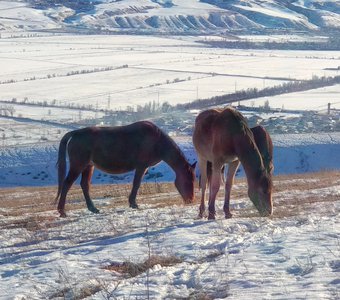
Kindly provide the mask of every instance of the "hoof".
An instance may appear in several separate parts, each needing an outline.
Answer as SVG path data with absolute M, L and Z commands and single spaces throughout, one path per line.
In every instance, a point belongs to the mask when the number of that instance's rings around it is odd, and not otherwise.
M 215 220 L 215 214 L 209 214 L 208 219 L 209 220 Z
M 205 217 L 205 212 L 204 211 L 200 211 L 198 215 L 198 218 L 201 219 Z
M 227 213 L 225 213 L 225 219 L 229 219 L 232 218 L 232 214 L 229 212 Z
M 63 218 L 67 217 L 66 213 L 63 211 L 59 211 L 61 219 L 62 218 Z
M 137 209 L 139 208 L 137 204 L 135 203 L 131 204 L 130 203 L 130 208 Z
M 98 214 L 100 212 L 97 208 L 93 207 L 94 208 L 89 208 L 89 210 L 93 213 Z

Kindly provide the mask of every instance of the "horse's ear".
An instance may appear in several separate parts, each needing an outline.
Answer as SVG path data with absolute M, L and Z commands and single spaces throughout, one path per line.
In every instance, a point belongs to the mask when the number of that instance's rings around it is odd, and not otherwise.
M 197 162 L 196 160 L 194 163 L 190 165 L 192 169 L 195 169 Z

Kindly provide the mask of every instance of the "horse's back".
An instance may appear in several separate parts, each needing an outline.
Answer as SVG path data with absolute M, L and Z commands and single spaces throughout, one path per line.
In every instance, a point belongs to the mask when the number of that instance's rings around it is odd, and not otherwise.
M 133 146 L 135 147 L 151 140 L 155 140 L 160 136 L 159 130 L 156 125 L 150 122 L 146 121 L 140 121 L 128 125 L 111 127 L 109 126 L 98 126 L 88 127 L 72 131 L 72 137 L 69 144 L 76 144 L 79 146 L 87 148 L 94 148 L 102 146 L 109 146 L 114 148 L 122 144 L 126 147 Z M 130 149 L 124 148 L 125 151 Z
M 70 139 L 68 143 L 68 153 L 70 157 L 82 155 L 84 152 L 89 153 L 91 150 L 92 146 L 94 143 L 95 132 L 97 131 L 97 127 L 85 127 L 87 128 L 83 128 L 72 131 Z
M 195 121 L 195 130 L 200 132 L 209 131 L 215 131 L 213 132 L 224 131 L 234 133 L 243 131 L 247 127 L 247 123 L 244 117 L 236 110 L 230 107 L 223 109 L 212 109 L 204 111 L 198 115 Z
M 120 173 L 134 170 L 137 166 L 154 164 L 159 161 L 158 149 L 161 133 L 157 126 L 150 122 L 142 121 L 125 126 L 107 127 L 89 127 L 81 129 L 75 131 L 69 143 L 68 149 L 70 160 L 77 161 L 81 160 L 87 163 L 91 163 L 102 170 L 111 173 Z
M 202 112 L 196 117 L 194 130 L 193 135 L 193 143 L 197 152 L 201 156 L 206 156 L 210 151 L 210 147 L 212 143 L 212 125 L 217 116 L 219 112 L 216 110 L 212 109 L 208 110 Z
M 219 156 L 224 159 L 229 160 L 234 160 L 235 155 L 234 140 L 235 135 L 242 133 L 247 127 L 245 120 L 241 114 L 234 109 L 228 107 L 224 109 L 212 109 L 204 111 L 197 116 L 195 123 L 195 127 L 193 137 L 193 142 L 199 155 L 204 156 L 210 161 L 213 157 Z

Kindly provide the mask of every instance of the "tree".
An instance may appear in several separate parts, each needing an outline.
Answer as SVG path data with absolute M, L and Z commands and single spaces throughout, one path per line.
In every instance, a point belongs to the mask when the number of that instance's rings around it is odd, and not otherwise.
M 165 113 L 171 110 L 171 104 L 170 106 L 169 102 L 164 102 L 163 104 L 162 102 L 161 110 L 164 114 Z
M 266 100 L 264 103 L 264 107 L 263 105 L 264 110 L 269 111 L 270 109 L 269 100 Z

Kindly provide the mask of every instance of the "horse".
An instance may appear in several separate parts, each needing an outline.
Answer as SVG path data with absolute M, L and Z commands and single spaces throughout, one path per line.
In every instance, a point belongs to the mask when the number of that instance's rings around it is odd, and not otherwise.
M 238 111 L 230 107 L 223 109 L 212 109 L 201 112 L 196 118 L 193 136 L 193 142 L 198 158 L 199 167 L 201 172 L 200 185 L 202 189 L 201 194 L 201 202 L 199 212 L 199 217 L 203 217 L 205 209 L 205 205 L 204 201 L 207 181 L 209 185 L 209 210 L 208 219 L 215 219 L 215 200 L 221 184 L 221 170 L 224 168 L 225 164 L 229 164 L 225 189 L 225 195 L 224 208 L 225 218 L 232 218 L 229 207 L 231 188 L 233 183 L 236 171 L 241 162 L 246 174 L 248 185 L 248 196 L 259 212 L 263 216 L 267 216 L 271 215 L 273 211 L 272 198 L 272 174 L 273 168 L 272 159 L 273 147 L 271 139 L 269 135 L 262 126 L 258 126 L 252 129 L 249 128 L 245 119 Z
M 257 146 L 263 161 L 264 166 L 268 174 L 271 178 L 274 168 L 272 160 L 273 160 L 273 144 L 271 138 L 269 134 L 263 126 L 255 126 L 257 127 L 250 128 L 253 134 L 255 142 Z M 227 174 L 227 179 L 224 178 L 225 164 L 221 170 L 222 180 L 225 184 L 225 204 L 226 218 L 231 218 L 232 216 L 229 209 L 230 198 L 231 190 L 234 180 L 236 172 L 240 164 L 240 160 L 236 160 L 233 165 L 230 162 Z M 211 162 L 207 162 L 207 180 L 208 184 L 210 183 L 212 170 Z M 200 185 L 201 188 L 201 182 Z
M 106 127 L 88 127 L 72 131 L 65 134 L 60 141 L 57 164 L 58 174 L 58 191 L 55 201 L 59 201 L 57 209 L 61 217 L 66 217 L 65 209 L 65 203 L 67 194 L 73 183 L 81 174 L 82 176 L 80 184 L 85 198 L 88 210 L 94 213 L 100 212 L 94 205 L 89 194 L 91 179 L 95 167 L 105 172 L 113 174 L 117 174 L 135 170 L 132 189 L 128 199 L 130 208 L 138 208 L 136 198 L 143 176 L 148 168 L 162 161 L 168 164 L 174 171 L 176 176 L 175 181 L 175 186 L 182 197 L 185 203 L 192 203 L 194 198 L 194 183 L 195 177 L 194 172 L 195 164 L 191 165 L 188 163 L 183 153 L 175 142 L 170 137 L 154 124 L 148 121 L 139 121 L 126 126 Z M 66 178 L 66 152 L 68 153 L 69 159 L 69 170 Z

